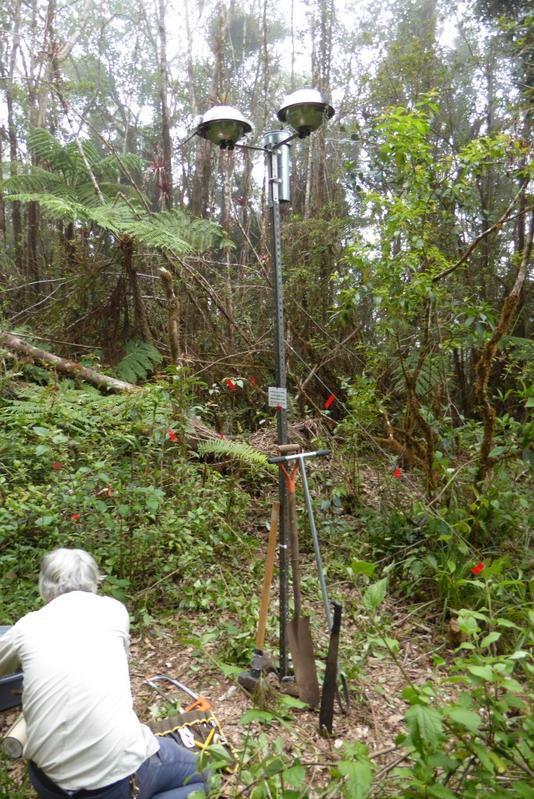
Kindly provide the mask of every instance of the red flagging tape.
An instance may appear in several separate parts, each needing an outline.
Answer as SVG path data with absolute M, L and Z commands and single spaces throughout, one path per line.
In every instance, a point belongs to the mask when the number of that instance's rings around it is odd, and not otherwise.
M 336 399 L 335 394 L 331 393 L 324 403 L 324 408 L 326 409 L 330 408 L 330 407 Z

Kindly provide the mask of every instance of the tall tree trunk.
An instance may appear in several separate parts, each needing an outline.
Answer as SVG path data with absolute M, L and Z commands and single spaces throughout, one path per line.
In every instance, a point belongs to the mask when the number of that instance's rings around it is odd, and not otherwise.
M 5 205 L 3 195 L 0 191 L 0 246 L 4 249 L 6 242 L 6 222 Z M 0 130 L 0 164 L 4 162 L 3 147 L 3 141 L 2 137 L 3 133 L 3 130 Z
M 124 264 L 129 281 L 133 299 L 136 327 L 138 332 L 145 341 L 152 342 L 153 338 L 149 325 L 144 301 L 141 292 L 137 272 L 133 260 L 133 241 L 127 236 L 123 236 L 119 243 L 124 256 Z
M 167 48 L 166 13 L 166 0 L 158 0 L 158 29 L 159 51 L 159 88 L 161 123 L 162 159 L 162 168 L 159 173 L 159 197 L 161 210 L 171 210 L 173 203 L 172 146 L 170 132 L 170 118 L 168 102 L 168 71 Z
M 18 145 L 15 119 L 13 93 L 16 63 L 20 42 L 21 0 L 17 0 L 13 10 L 13 35 L 7 70 L 3 59 L 0 59 L 0 73 L 4 87 L 7 115 L 7 128 L 9 145 L 10 175 L 17 176 Z M 23 276 L 24 266 L 22 244 L 22 228 L 21 207 L 19 202 L 12 202 L 11 214 L 13 235 L 13 246 L 16 271 L 19 277 Z

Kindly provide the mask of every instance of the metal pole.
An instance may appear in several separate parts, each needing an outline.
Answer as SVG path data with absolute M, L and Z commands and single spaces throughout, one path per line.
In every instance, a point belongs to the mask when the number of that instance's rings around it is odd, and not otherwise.
M 268 174 L 268 193 L 271 223 L 272 249 L 272 273 L 274 312 L 274 324 L 276 383 L 277 387 L 287 389 L 286 374 L 284 318 L 280 218 L 279 180 L 277 152 L 267 146 L 266 151 Z M 288 671 L 288 660 L 286 630 L 288 618 L 288 559 L 287 555 L 288 537 L 287 533 L 289 526 L 287 494 L 284 477 L 280 472 L 279 479 L 280 526 L 279 569 L 280 596 L 279 659 L 280 677 L 286 676 Z M 287 409 L 280 406 L 277 411 L 277 444 L 288 444 L 288 432 Z
M 300 457 L 299 460 L 300 471 L 302 479 L 305 501 L 316 560 L 321 591 L 327 624 L 329 634 L 332 627 L 332 621 L 330 605 L 324 572 L 317 530 L 315 523 L 314 513 L 310 493 L 304 457 Z

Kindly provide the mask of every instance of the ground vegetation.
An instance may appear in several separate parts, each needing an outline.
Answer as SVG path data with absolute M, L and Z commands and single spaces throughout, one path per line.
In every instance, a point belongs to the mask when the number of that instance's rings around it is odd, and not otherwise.
M 144 716 L 163 711 L 142 681 L 155 672 L 170 671 L 209 695 L 241 758 L 237 776 L 219 778 L 215 794 L 256 799 L 533 797 L 532 632 L 534 625 L 532 566 L 533 369 L 532 262 L 534 215 L 532 144 L 533 12 L 522 0 L 390 0 L 381 4 L 311 0 L 281 9 L 268 0 L 233 2 L 87 0 L 61 7 L 53 0 L 16 1 L 0 11 L 0 163 L 0 622 L 6 625 L 38 605 L 35 581 L 40 555 L 54 546 L 81 546 L 92 551 L 107 575 L 103 590 L 127 603 L 133 617 L 132 669 L 137 709 Z M 327 447 L 332 455 L 310 466 L 310 481 L 330 591 L 343 605 L 341 659 L 351 688 L 352 710 L 336 714 L 333 739 L 319 737 L 316 717 L 295 698 L 267 689 L 254 703 L 241 692 L 235 678 L 251 662 L 271 503 L 279 480 L 266 458 L 276 450 L 276 411 L 267 404 L 267 387 L 274 385 L 271 247 L 261 154 L 250 150 L 223 151 L 192 135 L 198 115 L 214 104 L 238 105 L 255 123 L 254 143 L 272 126 L 283 94 L 313 83 L 332 100 L 337 116 L 315 134 L 292 145 L 291 201 L 282 208 L 282 245 L 291 439 L 306 448 Z M 303 499 L 299 493 L 304 602 L 323 666 L 327 640 Z M 0 796 L 24 799 L 32 795 L 19 764 L 0 763 Z M 278 597 L 274 590 L 268 627 L 268 647 L 277 653 Z

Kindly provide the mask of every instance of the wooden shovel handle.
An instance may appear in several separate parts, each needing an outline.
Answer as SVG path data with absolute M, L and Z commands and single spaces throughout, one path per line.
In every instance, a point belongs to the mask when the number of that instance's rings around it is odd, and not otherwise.
M 301 614 L 301 596 L 300 583 L 299 560 L 299 549 L 297 525 L 297 513 L 295 492 L 293 483 L 293 491 L 290 486 L 288 493 L 288 499 L 290 543 L 291 550 L 290 551 L 294 599 L 294 615 L 298 618 Z
M 274 566 L 279 525 L 280 505 L 279 501 L 274 501 L 272 507 L 270 526 L 263 584 L 261 598 L 258 627 L 255 646 L 256 650 L 262 651 L 264 646 L 267 617 Z

